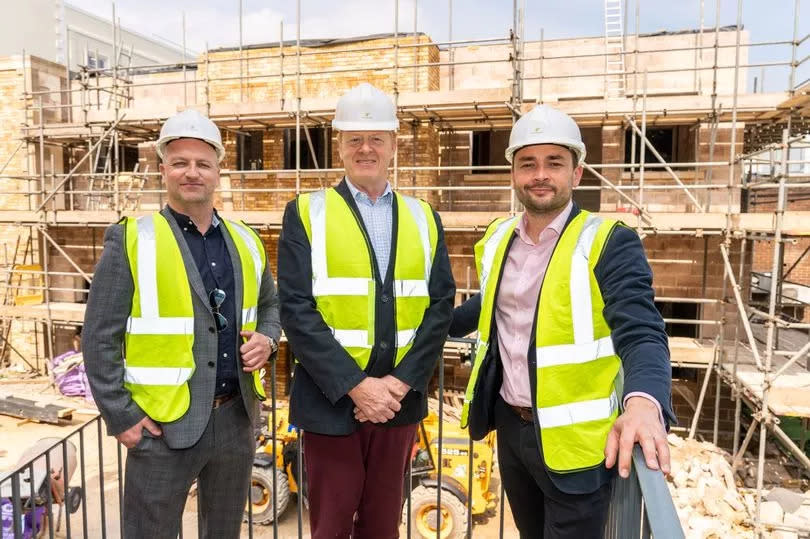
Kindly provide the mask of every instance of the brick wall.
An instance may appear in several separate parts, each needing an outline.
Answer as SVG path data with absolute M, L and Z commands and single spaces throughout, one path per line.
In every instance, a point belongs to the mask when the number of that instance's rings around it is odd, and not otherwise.
M 693 418 L 706 370 L 690 369 L 674 369 L 673 374 L 672 397 L 673 408 L 678 421 L 678 427 L 689 429 Z M 732 398 L 731 389 L 728 384 L 721 384 L 718 424 L 718 445 L 730 452 L 733 447 L 734 417 L 735 404 Z M 696 432 L 698 436 L 711 441 L 713 436 L 716 386 L 716 376 L 712 374 L 707 389 L 698 423 Z M 741 435 L 744 435 L 744 426 Z M 748 409 L 743 405 L 743 410 Z
M 712 128 L 709 124 L 703 123 L 696 128 L 690 125 L 673 126 L 674 153 L 670 163 L 694 163 L 696 152 L 698 161 L 705 162 L 712 161 L 717 162 L 728 161 L 731 147 L 731 127 L 727 124 L 719 124 L 715 136 L 714 146 L 710 153 Z M 644 186 L 670 186 L 666 189 L 644 189 L 643 205 L 652 211 L 698 212 L 691 199 L 664 168 L 657 167 L 661 163 L 648 155 L 645 164 L 655 165 L 645 168 Z M 685 185 L 702 185 L 708 183 L 724 185 L 728 182 L 729 166 L 708 167 L 676 166 L 672 170 Z M 626 147 L 625 130 L 624 126 L 604 126 L 602 130 L 602 162 L 607 163 L 625 163 Z M 710 204 L 712 211 L 723 212 L 727 210 L 730 198 L 732 210 L 738 211 L 740 204 L 740 189 L 734 188 L 730 196 L 726 188 L 708 190 L 692 188 L 691 193 L 700 205 Z M 615 185 L 639 187 L 641 174 L 637 171 L 631 180 L 630 170 L 612 168 L 599 171 Z M 616 208 L 629 208 L 628 203 L 621 200 L 615 192 L 605 190 L 602 195 L 602 211 L 612 211 Z M 742 153 L 744 125 L 737 128 L 735 143 L 736 153 Z M 737 165 L 732 172 L 735 184 L 739 183 L 740 170 Z M 638 190 L 625 190 L 626 194 L 635 200 L 639 198 Z M 596 162 L 591 151 L 589 162 Z M 642 144 L 637 137 L 637 145 Z
M 29 209 L 28 182 L 14 177 L 26 175 L 30 170 L 29 159 L 32 164 L 39 151 L 34 145 L 19 146 L 22 140 L 21 125 L 26 122 L 23 95 L 25 82 L 31 83 L 31 58 L 26 56 L 24 73 L 22 56 L 12 56 L 0 60 L 0 131 L 6 135 L 0 139 L 0 152 L 2 164 L 8 163 L 0 178 L 0 209 Z M 31 232 L 29 228 L 7 225 L 0 225 L 0 241 L 3 246 L 0 256 L 3 272 L 0 276 L 0 282 L 5 283 L 7 278 L 7 271 L 14 264 L 24 263 L 23 254 Z M 33 331 L 35 324 L 28 322 L 14 322 L 9 338 L 12 345 L 31 361 L 37 356 L 37 340 Z M 4 301 L 12 302 L 16 291 L 3 285 L 0 289 Z M 7 360 L 13 365 L 23 364 L 18 356 L 8 351 L 5 358 L 0 358 L 0 366 Z M 37 242 L 33 241 L 26 262 L 37 261 L 38 246 Z M 3 332 L 8 327 L 9 321 L 2 321 Z M 18 244 L 19 248 L 15 259 L 15 248 Z
M 240 63 L 238 50 L 209 51 L 209 64 L 203 54 L 198 79 L 208 79 L 208 99 L 213 103 L 270 102 L 283 100 L 292 103 L 296 96 L 296 46 L 284 46 L 282 60 L 278 47 L 245 49 Z M 306 98 L 331 98 L 362 82 L 368 82 L 388 93 L 393 93 L 396 80 L 393 67 L 395 62 L 394 38 L 386 38 L 317 47 L 301 47 L 301 97 Z M 399 48 L 398 61 L 400 66 L 439 62 L 438 46 L 432 46 Z M 439 90 L 439 67 L 416 67 L 418 75 L 417 91 Z M 401 69 L 398 77 L 404 90 L 413 91 L 413 69 Z M 399 46 L 431 42 L 427 35 L 399 37 Z M 239 76 L 241 62 L 241 73 L 256 77 L 241 86 L 239 80 L 215 80 Z M 198 84 L 198 94 L 205 91 L 205 84 Z M 356 51 L 360 48 L 379 48 L 379 50 Z M 279 75 L 282 71 L 282 61 L 284 77 L 283 86 Z M 198 102 L 205 102 L 205 96 L 198 96 Z M 366 66 L 365 70 L 358 70 L 358 66 Z
M 805 252 L 810 246 L 810 238 L 804 237 L 795 237 L 784 243 L 784 255 L 782 269 L 783 273 L 793 268 L 785 280 L 803 285 L 810 286 L 810 252 Z M 771 273 L 773 265 L 773 255 L 774 243 L 769 241 L 754 241 L 753 246 L 753 271 Z M 773 212 L 776 207 L 776 189 L 756 190 L 749 200 L 750 212 Z M 810 188 L 788 189 L 786 208 L 791 211 L 810 211 Z M 785 311 L 791 316 L 795 316 L 805 322 L 810 322 L 810 308 L 790 308 Z
M 647 236 L 643 242 L 653 273 L 653 285 L 657 297 L 664 297 L 722 299 L 723 295 L 724 263 L 720 251 L 721 238 L 717 236 L 694 237 L 688 236 Z M 723 315 L 728 321 L 734 322 L 737 311 L 732 299 L 728 305 L 705 304 L 700 307 L 701 318 L 705 320 L 718 320 L 720 315 L 719 309 L 724 309 Z M 729 249 L 730 260 L 736 277 L 739 266 L 740 246 L 738 241 L 733 241 Z M 712 338 L 718 334 L 718 326 L 702 324 L 699 328 L 699 337 Z M 734 323 L 726 323 L 726 338 L 733 337 Z M 748 276 L 751 266 L 749 249 L 743 274 Z M 742 296 L 747 298 L 748 282 L 740 283 L 743 288 Z M 731 298 L 733 293 L 729 285 L 726 289 L 726 297 Z

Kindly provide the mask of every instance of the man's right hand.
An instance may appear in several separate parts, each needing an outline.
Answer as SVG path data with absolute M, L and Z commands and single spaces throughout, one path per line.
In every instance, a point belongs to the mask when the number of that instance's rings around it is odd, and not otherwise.
M 142 429 L 146 428 L 150 433 L 156 437 L 161 436 L 162 432 L 160 428 L 152 419 L 146 416 L 143 419 L 128 429 L 116 435 L 114 437 L 128 449 L 135 447 L 140 442 L 142 435 Z
M 351 390 L 348 394 L 364 417 L 374 423 L 384 423 L 393 418 L 396 412 L 400 410 L 401 406 L 399 402 L 392 396 L 385 382 L 378 378 L 371 377 L 367 377 Z

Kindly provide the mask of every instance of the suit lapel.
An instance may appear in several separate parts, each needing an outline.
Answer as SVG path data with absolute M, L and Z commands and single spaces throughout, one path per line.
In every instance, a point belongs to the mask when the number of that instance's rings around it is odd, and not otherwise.
M 180 229 L 174 217 L 168 209 L 168 207 L 164 207 L 160 212 L 167 220 L 178 244 L 185 266 L 188 279 L 192 289 L 200 298 L 204 305 L 209 306 L 208 294 L 205 289 L 202 279 L 193 257 Z

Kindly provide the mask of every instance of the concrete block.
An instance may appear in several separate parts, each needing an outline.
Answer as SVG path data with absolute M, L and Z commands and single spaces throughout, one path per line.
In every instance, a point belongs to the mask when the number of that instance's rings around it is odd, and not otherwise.
M 768 501 L 773 501 L 778 502 L 786 514 L 787 513 L 794 512 L 802 505 L 804 498 L 800 493 L 780 487 L 778 487 L 771 490 L 764 498 Z
M 780 523 L 783 521 L 784 511 L 779 502 L 775 501 L 763 501 L 760 506 L 760 514 L 762 522 L 773 523 Z
M 810 521 L 800 515 L 796 513 L 785 513 L 783 521 L 785 525 L 801 529 L 810 528 Z

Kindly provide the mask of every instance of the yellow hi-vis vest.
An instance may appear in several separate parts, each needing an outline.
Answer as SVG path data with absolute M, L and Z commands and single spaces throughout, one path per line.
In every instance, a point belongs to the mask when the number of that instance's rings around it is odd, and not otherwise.
M 609 328 L 602 313 L 605 304 L 593 272 L 615 223 L 582 210 L 566 227 L 554 250 L 543 281 L 536 311 L 535 357 L 536 386 L 533 398 L 535 423 L 539 429 L 546 467 L 555 472 L 572 472 L 595 467 L 603 462 L 607 436 L 619 412 L 619 400 L 622 393 L 623 375 L 620 358 L 615 354 Z M 476 380 L 489 346 L 499 346 L 490 340 L 497 290 L 509 242 L 521 215 L 494 221 L 475 248 L 482 300 L 474 362 L 462 413 L 462 426 L 467 427 L 470 402 L 474 399 Z
M 372 250 L 356 216 L 341 195 L 333 187 L 325 190 L 300 195 L 297 200 L 298 212 L 311 245 L 312 263 L 312 289 L 317 308 L 336 339 L 361 369 L 366 369 L 375 340 L 376 281 L 373 273 Z M 410 349 L 417 330 L 430 303 L 428 285 L 437 243 L 437 226 L 430 205 L 420 200 L 395 193 L 397 204 L 397 232 L 393 282 L 396 319 L 396 353 L 394 363 L 395 367 Z
M 191 289 L 179 246 L 166 218 L 158 212 L 151 215 L 126 220 L 126 248 L 134 285 L 131 313 L 127 323 L 125 338 L 125 387 L 130 391 L 133 399 L 148 416 L 159 422 L 169 422 L 180 418 L 188 409 L 191 400 L 187 383 L 196 369 L 192 350 L 194 339 L 194 317 Z M 257 304 L 262 275 L 266 264 L 266 254 L 260 238 L 245 224 L 222 220 L 232 237 L 241 262 L 243 281 L 242 330 L 255 330 L 257 322 Z M 254 371 L 253 376 L 253 388 L 258 398 L 265 400 L 261 371 Z

